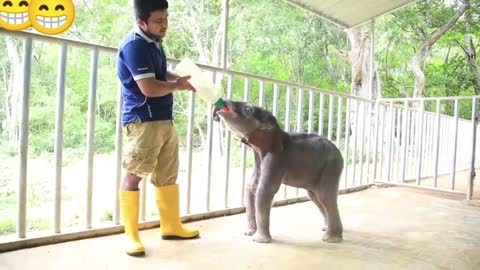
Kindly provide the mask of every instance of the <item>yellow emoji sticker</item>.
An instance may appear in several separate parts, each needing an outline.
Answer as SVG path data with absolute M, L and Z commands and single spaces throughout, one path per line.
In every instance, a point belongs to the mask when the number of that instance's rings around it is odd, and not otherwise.
M 27 1 L 23 0 L 0 0 L 0 26 L 8 30 L 12 31 L 16 31 L 23 30 L 29 27 L 30 25 L 28 13 L 29 5 L 30 0 Z
M 63 32 L 69 28 L 72 24 L 74 20 L 75 14 L 75 8 L 72 0 L 33 0 L 29 8 L 28 12 L 30 20 L 31 25 L 38 31 L 44 34 L 58 34 Z

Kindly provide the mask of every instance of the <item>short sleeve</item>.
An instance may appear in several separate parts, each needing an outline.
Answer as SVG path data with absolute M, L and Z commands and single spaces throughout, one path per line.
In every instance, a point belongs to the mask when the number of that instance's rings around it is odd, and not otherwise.
M 146 78 L 155 77 L 154 64 L 153 66 L 152 58 L 149 54 L 149 50 L 148 45 L 145 41 L 137 39 L 130 42 L 125 45 L 122 51 L 120 56 L 124 63 L 131 73 L 135 81 Z

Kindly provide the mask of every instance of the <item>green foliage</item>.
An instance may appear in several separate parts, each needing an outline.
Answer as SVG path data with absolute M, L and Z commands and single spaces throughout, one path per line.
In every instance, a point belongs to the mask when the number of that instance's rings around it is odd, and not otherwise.
M 14 220 L 9 218 L 7 219 L 1 219 L 0 222 L 0 235 L 4 235 L 14 233 L 16 230 L 16 225 Z
M 99 219 L 104 222 L 108 221 L 112 221 L 113 219 L 113 212 L 110 210 L 104 210 L 102 217 Z
M 36 218 L 29 221 L 29 229 L 33 231 L 39 230 L 37 231 L 43 231 L 48 230 L 52 228 L 52 223 L 50 219 L 40 218 Z

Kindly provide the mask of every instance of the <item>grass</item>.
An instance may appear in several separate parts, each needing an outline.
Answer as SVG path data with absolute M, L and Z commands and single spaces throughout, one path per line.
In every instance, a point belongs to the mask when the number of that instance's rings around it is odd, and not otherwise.
M 16 230 L 16 226 L 15 222 L 12 218 L 8 218 L 6 219 L 0 220 L 0 235 L 4 235 L 14 233 Z

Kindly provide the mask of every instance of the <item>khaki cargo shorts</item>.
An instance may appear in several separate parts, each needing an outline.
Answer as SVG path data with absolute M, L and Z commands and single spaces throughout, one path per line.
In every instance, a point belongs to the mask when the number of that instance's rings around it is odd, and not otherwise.
M 138 120 L 134 123 L 128 124 L 122 128 L 127 139 L 126 149 L 123 158 L 123 168 L 128 172 L 144 178 L 151 174 L 151 182 L 156 186 L 166 186 L 175 184 L 177 179 L 179 163 L 178 150 L 178 141 L 176 129 L 172 120 L 147 122 L 143 123 Z

